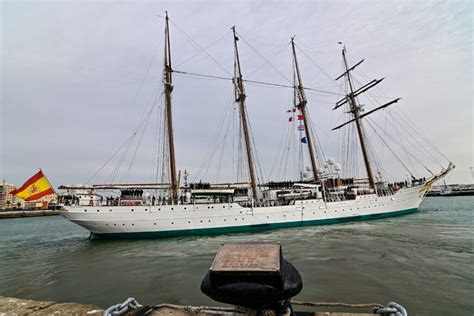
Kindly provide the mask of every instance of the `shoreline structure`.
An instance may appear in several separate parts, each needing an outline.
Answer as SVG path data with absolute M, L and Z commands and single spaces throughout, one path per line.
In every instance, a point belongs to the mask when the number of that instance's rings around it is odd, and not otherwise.
M 0 219 L 10 219 L 15 218 L 32 217 L 51 216 L 55 216 L 60 215 L 60 211 L 46 210 L 16 210 L 14 211 L 0 211 Z

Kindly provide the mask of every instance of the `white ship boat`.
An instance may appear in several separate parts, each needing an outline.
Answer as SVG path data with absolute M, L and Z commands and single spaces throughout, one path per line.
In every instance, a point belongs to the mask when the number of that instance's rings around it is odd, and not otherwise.
M 233 27 L 235 58 L 235 73 L 232 79 L 235 89 L 235 101 L 238 105 L 249 181 L 244 183 L 210 184 L 194 184 L 181 186 L 175 160 L 171 99 L 172 89 L 172 75 L 178 71 L 172 69 L 169 30 L 169 19 L 166 15 L 165 42 L 165 64 L 163 72 L 165 113 L 166 149 L 168 160 L 169 183 L 133 184 L 67 185 L 60 186 L 68 192 L 64 197 L 64 217 L 90 231 L 93 238 L 126 238 L 159 237 L 252 231 L 266 229 L 335 223 L 356 220 L 366 220 L 400 215 L 416 212 L 423 198 L 434 182 L 446 175 L 454 166 L 451 162 L 437 174 L 432 173 L 428 179 L 422 178 L 396 183 L 389 183 L 373 173 L 363 125 L 363 117 L 396 103 L 399 98 L 381 105 L 370 111 L 364 112 L 357 97 L 383 80 L 375 80 L 356 89 L 350 73 L 362 62 L 350 67 L 347 62 L 345 46 L 342 51 L 345 72 L 335 80 L 347 80 L 348 93 L 337 103 L 335 108 L 346 107 L 352 118 L 334 129 L 338 129 L 355 123 L 359 143 L 367 176 L 361 179 L 341 178 L 338 172 L 330 173 L 319 167 L 321 163 L 307 113 L 307 102 L 293 39 L 292 45 L 295 79 L 294 86 L 295 100 L 292 111 L 298 114 L 305 133 L 305 141 L 311 164 L 311 175 L 297 181 L 257 183 L 255 155 L 251 138 L 246 108 L 246 97 L 240 65 L 238 46 L 238 35 Z M 101 190 L 116 190 L 121 196 L 109 197 L 100 195 Z M 147 191 L 164 193 L 157 198 L 151 196 Z M 334 169 L 342 169 L 336 165 Z

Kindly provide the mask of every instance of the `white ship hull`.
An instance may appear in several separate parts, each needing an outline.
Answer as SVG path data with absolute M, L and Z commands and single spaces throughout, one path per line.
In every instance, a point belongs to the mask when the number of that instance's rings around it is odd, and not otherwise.
M 378 196 L 374 194 L 357 196 L 355 200 L 349 200 L 337 202 L 325 202 L 321 199 L 313 199 L 297 200 L 290 205 L 247 208 L 235 203 L 167 205 L 115 206 L 65 206 L 66 211 L 60 213 L 66 218 L 90 231 L 93 238 L 133 238 L 162 237 L 224 233 L 310 225 L 328 224 L 354 220 L 364 220 L 394 216 L 416 212 L 425 192 L 422 185 L 401 189 L 393 195 L 385 196 Z

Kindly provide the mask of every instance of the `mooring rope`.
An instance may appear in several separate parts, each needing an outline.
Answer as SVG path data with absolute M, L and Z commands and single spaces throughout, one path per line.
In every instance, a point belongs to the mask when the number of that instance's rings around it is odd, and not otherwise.
M 334 307 L 355 308 L 364 308 L 385 307 L 385 305 L 376 303 L 371 303 L 361 304 L 353 303 L 331 302 L 316 302 L 304 301 L 292 300 L 290 304 L 303 306 L 320 307 Z

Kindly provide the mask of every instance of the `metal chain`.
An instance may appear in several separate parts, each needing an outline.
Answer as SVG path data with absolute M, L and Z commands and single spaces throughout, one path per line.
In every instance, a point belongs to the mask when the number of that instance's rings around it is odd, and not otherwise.
M 118 304 L 111 306 L 105 310 L 103 315 L 106 316 L 115 316 L 122 315 L 130 309 L 137 309 L 141 307 L 142 307 L 135 298 L 129 298 L 120 304 Z
M 405 308 L 399 304 L 398 304 L 394 302 L 388 302 L 387 307 L 381 308 L 376 306 L 373 310 L 374 314 L 377 314 L 387 316 L 408 316 L 408 314 Z

